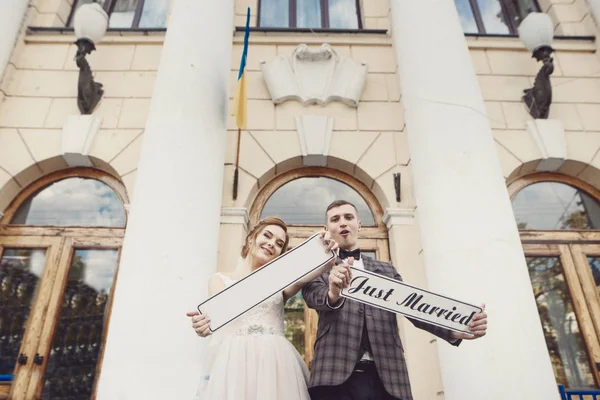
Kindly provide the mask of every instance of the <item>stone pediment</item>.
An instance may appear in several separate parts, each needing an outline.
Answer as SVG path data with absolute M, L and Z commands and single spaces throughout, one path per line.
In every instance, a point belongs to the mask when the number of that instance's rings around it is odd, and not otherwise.
M 357 107 L 364 87 L 367 75 L 367 63 L 358 63 L 351 59 L 338 55 L 329 44 L 322 44 L 318 50 L 310 50 L 306 44 L 301 44 L 288 56 L 279 56 L 269 62 L 261 62 L 260 66 L 266 84 L 274 103 L 279 104 L 289 100 L 297 100 L 304 105 L 315 104 L 325 105 L 333 101 L 340 101 L 352 107 Z

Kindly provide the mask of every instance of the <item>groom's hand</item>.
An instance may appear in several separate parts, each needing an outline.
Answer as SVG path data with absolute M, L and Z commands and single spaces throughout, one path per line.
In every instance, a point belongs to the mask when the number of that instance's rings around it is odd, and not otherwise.
M 341 289 L 349 286 L 352 278 L 352 274 L 349 267 L 353 264 L 354 260 L 352 257 L 347 260 L 347 263 L 345 263 L 333 266 L 330 272 L 329 279 L 329 290 L 328 294 L 329 300 L 330 305 L 334 306 L 338 303 L 341 298 Z

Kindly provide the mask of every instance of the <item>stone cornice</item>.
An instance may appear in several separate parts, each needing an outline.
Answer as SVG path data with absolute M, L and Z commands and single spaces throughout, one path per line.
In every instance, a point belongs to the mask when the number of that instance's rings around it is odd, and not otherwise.
M 416 209 L 414 206 L 409 208 L 387 208 L 385 211 L 382 219 L 384 224 L 386 224 L 388 229 L 395 225 L 410 225 L 414 224 Z
M 224 207 L 221 211 L 221 224 L 239 224 L 243 225 L 244 229 L 247 229 L 249 220 L 249 215 L 247 209 L 242 207 Z

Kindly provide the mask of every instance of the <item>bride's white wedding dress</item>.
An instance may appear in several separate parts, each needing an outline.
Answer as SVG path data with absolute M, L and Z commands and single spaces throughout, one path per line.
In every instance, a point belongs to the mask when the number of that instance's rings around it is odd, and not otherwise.
M 284 336 L 284 309 L 283 296 L 281 291 L 210 335 L 205 363 L 208 372 L 203 377 L 195 400 L 310 400 L 307 388 L 308 372 L 301 357 L 294 347 Z M 219 274 L 227 287 L 235 282 L 225 275 Z

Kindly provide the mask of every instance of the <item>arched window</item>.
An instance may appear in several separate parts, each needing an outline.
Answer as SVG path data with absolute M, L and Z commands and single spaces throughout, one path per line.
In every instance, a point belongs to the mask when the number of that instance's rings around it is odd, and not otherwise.
M 106 321 L 110 308 L 111 291 L 116 274 L 126 219 L 124 187 L 112 176 L 90 169 L 77 169 L 51 175 L 36 182 L 22 191 L 7 209 L 0 223 L 0 326 L 0 375 L 5 376 L 5 382 L 0 382 L 0 397 L 5 394 L 12 398 L 53 398 L 75 393 L 87 398 L 92 397 L 95 379 L 104 341 Z M 12 382 L 29 382 L 13 386 Z
M 520 231 L 530 277 L 547 346 L 557 382 L 571 388 L 597 387 L 600 383 L 600 378 L 593 355 L 600 354 L 600 244 L 600 193 L 593 187 L 575 179 L 555 174 L 541 173 L 522 178 L 509 186 L 515 218 Z
M 255 224 L 261 218 L 268 216 L 276 216 L 288 223 L 288 232 L 291 238 L 290 243 L 292 247 L 302 242 L 323 226 L 325 222 L 325 212 L 328 205 L 335 200 L 346 200 L 354 204 L 357 208 L 362 227 L 359 233 L 359 244 L 365 256 L 389 262 L 389 251 L 387 237 L 387 229 L 383 223 L 381 207 L 372 192 L 363 184 L 350 175 L 324 168 L 302 168 L 279 176 L 271 181 L 261 190 L 251 208 L 250 213 L 251 224 Z M 299 292 L 295 298 L 289 300 L 285 307 L 286 320 L 285 331 L 286 336 L 294 345 L 309 366 L 312 358 L 317 325 L 317 314 L 311 309 L 308 313 L 301 295 Z
M 281 218 L 289 225 L 324 225 L 326 207 L 332 202 L 338 199 L 343 199 L 355 204 L 363 226 L 376 226 L 373 214 L 366 202 L 356 190 L 346 184 L 332 178 L 320 176 L 302 177 L 291 181 L 278 188 L 267 201 L 261 213 L 261 218 L 268 216 L 275 216 Z
M 118 227 L 125 227 L 125 210 L 121 201 L 118 196 L 107 184 L 94 179 L 75 177 L 71 177 L 52 183 L 44 188 L 21 204 L 10 223 L 14 225 L 58 226 Z
M 534 229 L 539 230 L 558 229 L 563 230 L 600 229 L 600 203 L 590 195 L 577 188 L 561 182 L 539 182 L 528 186 L 517 193 L 512 202 L 517 223 L 520 229 Z

